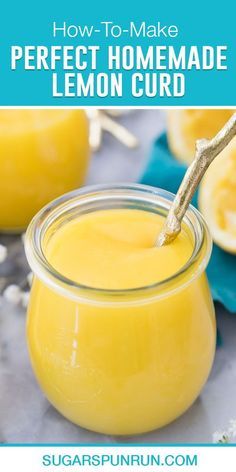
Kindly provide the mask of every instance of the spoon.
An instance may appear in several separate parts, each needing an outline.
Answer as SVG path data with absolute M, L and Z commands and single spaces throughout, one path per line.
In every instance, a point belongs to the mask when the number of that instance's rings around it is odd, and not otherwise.
M 199 184 L 207 169 L 218 154 L 226 147 L 236 134 L 236 112 L 226 123 L 220 131 L 211 139 L 201 139 L 196 141 L 196 147 L 194 160 L 188 168 L 186 172 L 170 208 L 166 219 L 162 229 L 157 238 L 156 246 L 160 247 L 169 244 L 174 241 L 181 230 L 181 222 L 187 210 L 191 200 Z

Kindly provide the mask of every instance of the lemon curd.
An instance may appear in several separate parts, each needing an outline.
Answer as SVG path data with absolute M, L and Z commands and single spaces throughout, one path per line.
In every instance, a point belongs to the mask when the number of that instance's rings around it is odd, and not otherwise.
M 67 191 L 74 189 L 83 184 L 87 170 L 89 153 L 88 136 L 88 125 L 84 110 L 49 109 L 51 110 L 0 110 L 0 173 L 1 177 L 0 194 L 0 231 L 18 231 L 25 228 L 35 213 L 44 205 L 54 198 Z
M 26 253 L 35 275 L 28 312 L 27 331 L 29 348 L 32 365 L 40 385 L 50 401 L 64 416 L 73 422 L 91 430 L 109 434 L 136 434 L 146 432 L 165 425 L 183 413 L 195 400 L 207 379 L 213 360 L 215 345 L 215 331 L 214 310 L 204 270 L 210 254 L 211 244 L 206 226 L 198 212 L 190 208 L 181 234 L 172 244 L 159 248 L 155 247 L 156 237 L 163 224 L 165 214 L 172 198 L 170 194 L 140 186 L 129 188 L 124 186 L 85 193 L 81 192 L 66 196 L 52 205 L 50 211 L 44 210 L 33 221 L 28 230 L 26 240 Z

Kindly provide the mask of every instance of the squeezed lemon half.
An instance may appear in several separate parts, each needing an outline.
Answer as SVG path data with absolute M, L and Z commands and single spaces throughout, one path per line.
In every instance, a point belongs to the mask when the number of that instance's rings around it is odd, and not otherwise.
M 208 224 L 214 241 L 223 249 L 229 252 L 236 254 L 236 139 L 234 139 L 230 145 L 221 153 L 211 165 L 203 179 L 199 189 L 199 207 Z
M 179 160 L 187 163 L 191 163 L 195 154 L 195 146 L 196 140 L 204 138 L 211 139 L 222 127 L 235 111 L 231 109 L 174 109 L 167 111 L 167 129 L 168 143 L 171 151 Z

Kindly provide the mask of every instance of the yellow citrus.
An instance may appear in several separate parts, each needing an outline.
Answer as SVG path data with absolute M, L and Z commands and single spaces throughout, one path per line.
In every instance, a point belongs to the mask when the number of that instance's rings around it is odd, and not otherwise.
M 214 240 L 220 247 L 229 252 L 236 253 L 236 139 L 234 139 L 230 145 L 221 153 L 211 165 L 206 174 L 200 186 L 199 193 L 199 207 L 209 226 Z
M 195 143 L 197 139 L 205 138 L 209 139 L 214 136 L 231 116 L 235 110 L 223 109 L 176 109 L 167 111 L 167 133 L 169 146 L 172 152 L 178 159 L 188 163 L 191 162 L 194 156 L 195 147 Z

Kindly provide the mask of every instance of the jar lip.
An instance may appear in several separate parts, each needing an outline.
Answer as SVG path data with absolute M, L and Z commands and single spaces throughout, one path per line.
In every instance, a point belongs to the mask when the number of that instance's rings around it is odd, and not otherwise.
M 172 282 L 177 282 L 184 273 L 188 272 L 197 261 L 202 251 L 204 238 L 207 242 L 205 252 L 203 259 L 191 276 L 188 281 L 179 285 L 182 287 L 190 282 L 205 270 L 211 254 L 212 244 L 212 240 L 206 223 L 199 211 L 191 205 L 185 214 L 187 219 L 190 215 L 194 222 L 194 248 L 192 254 L 184 265 L 176 272 L 167 278 L 150 285 L 126 289 L 109 289 L 92 287 L 78 283 L 66 277 L 56 270 L 48 261 L 44 253 L 42 246 L 42 238 L 46 230 L 55 220 L 56 216 L 63 211 L 65 212 L 72 207 L 74 208 L 82 198 L 90 197 L 98 200 L 103 197 L 107 199 L 114 198 L 115 192 L 118 192 L 117 196 L 125 198 L 125 194 L 129 192 L 135 197 L 139 196 L 139 201 L 148 197 L 147 203 L 154 204 L 158 207 L 158 198 L 168 204 L 172 202 L 175 195 L 163 189 L 141 184 L 118 183 L 116 184 L 107 184 L 86 186 L 63 195 L 55 199 L 40 210 L 34 217 L 27 228 L 25 240 L 25 249 L 27 260 L 34 274 L 48 285 L 58 291 L 67 295 L 74 299 L 90 299 L 94 297 L 105 296 L 118 297 L 127 295 L 136 297 L 141 296 L 152 298 L 155 290 L 155 298 L 162 296 L 163 289 L 165 292 L 165 296 L 173 292 L 173 288 L 168 289 L 168 285 Z M 110 196 L 105 194 L 110 191 Z

